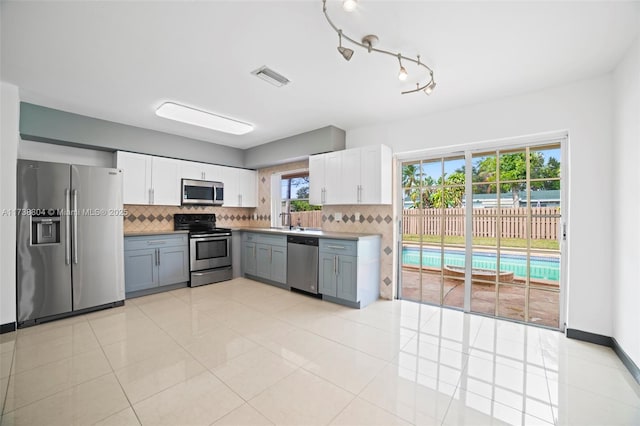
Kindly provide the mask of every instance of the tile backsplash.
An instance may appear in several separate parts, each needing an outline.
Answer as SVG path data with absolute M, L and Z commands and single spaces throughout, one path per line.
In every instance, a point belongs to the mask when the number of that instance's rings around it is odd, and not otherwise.
M 174 227 L 173 215 L 183 213 L 216 213 L 217 226 L 222 227 L 238 227 L 257 226 L 253 224 L 259 219 L 259 215 L 256 215 L 255 208 L 227 208 L 223 207 L 179 206 L 128 205 L 124 205 L 127 214 L 124 218 L 124 233 L 136 232 L 157 231 L 173 231 Z

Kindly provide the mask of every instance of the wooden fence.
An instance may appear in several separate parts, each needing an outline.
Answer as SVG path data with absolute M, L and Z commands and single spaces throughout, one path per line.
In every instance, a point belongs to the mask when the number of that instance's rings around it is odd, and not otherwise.
M 314 211 L 291 212 L 291 224 L 297 227 L 300 222 L 300 226 L 304 228 L 322 228 L 322 211 L 318 210 Z
M 403 211 L 402 234 L 411 234 L 440 235 L 443 224 L 445 236 L 465 236 L 465 208 L 459 208 L 445 209 L 443 216 L 441 209 L 407 209 Z M 473 209 L 473 236 L 495 238 L 497 233 L 499 221 L 501 229 L 501 238 L 526 238 L 527 208 L 493 208 Z M 531 221 L 531 239 L 556 240 L 558 236 L 560 217 L 560 210 L 556 207 L 533 207 Z M 291 212 L 291 224 L 295 226 L 299 225 L 305 228 L 322 228 L 322 211 Z
M 444 216 L 441 209 L 404 209 L 403 214 L 403 234 L 441 235 L 441 230 L 444 225 L 444 236 L 465 236 L 465 208 L 444 209 Z M 496 238 L 499 223 L 501 230 L 501 238 L 527 238 L 527 207 L 521 208 L 493 208 L 473 209 L 473 237 L 487 237 Z M 533 207 L 532 211 L 531 224 L 531 239 L 555 240 L 558 238 L 558 232 L 560 217 L 560 210 L 556 207 Z

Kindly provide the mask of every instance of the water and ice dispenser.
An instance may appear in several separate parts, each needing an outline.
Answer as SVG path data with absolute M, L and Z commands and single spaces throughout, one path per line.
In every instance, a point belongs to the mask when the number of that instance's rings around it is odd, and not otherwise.
M 32 238 L 31 245 L 60 244 L 60 228 L 61 220 L 60 216 L 49 216 L 45 217 L 33 216 L 31 218 L 31 236 Z

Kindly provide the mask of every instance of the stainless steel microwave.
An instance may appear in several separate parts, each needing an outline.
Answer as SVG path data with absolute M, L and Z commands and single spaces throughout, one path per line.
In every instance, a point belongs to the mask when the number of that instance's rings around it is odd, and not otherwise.
M 182 179 L 181 204 L 186 205 L 217 206 L 222 205 L 224 200 L 224 184 L 221 182 L 209 181 L 186 179 Z

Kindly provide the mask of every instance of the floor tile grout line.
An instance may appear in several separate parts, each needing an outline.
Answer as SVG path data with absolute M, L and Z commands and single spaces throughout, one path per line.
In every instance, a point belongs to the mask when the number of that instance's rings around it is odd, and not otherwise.
M 544 367 L 546 386 L 547 384 L 547 391 L 549 399 L 551 412 L 554 425 L 558 426 L 558 419 L 554 410 L 553 406 L 553 402 L 551 394 L 551 387 L 549 381 L 549 377 L 547 373 L 547 368 L 545 356 L 542 347 L 542 340 L 540 334 L 538 337 L 543 366 Z
M 113 366 L 106 353 L 102 344 L 100 344 L 100 348 L 108 364 L 111 369 L 111 371 L 121 390 L 126 399 L 138 422 L 141 426 L 143 424 L 131 401 L 120 380 Z M 92 324 L 91 324 L 89 320 L 89 325 L 97 340 L 99 341 Z M 103 419 L 99 420 L 100 421 L 104 420 L 113 415 L 118 413 L 123 410 L 111 414 Z
M 9 374 L 10 375 L 6 376 L 7 382 L 7 387 L 6 392 L 3 399 L 2 398 L 2 403 L 0 409 L 0 419 L 5 416 L 5 411 L 6 403 L 9 393 L 9 386 L 11 385 L 12 377 L 13 364 L 15 360 L 15 352 L 16 348 L 15 345 L 15 341 L 14 344 L 13 349 L 11 352 L 11 364 L 9 370 Z M 0 380 L 2 380 L 5 378 L 1 378 Z M 16 335 L 16 339 L 17 341 L 17 337 Z
M 60 393 L 68 391 L 76 387 L 87 383 L 96 380 L 109 376 L 112 372 L 109 372 L 93 377 L 92 378 L 78 383 L 70 386 L 65 387 L 53 393 L 34 400 L 28 403 L 15 408 L 14 409 L 3 414 L 3 415 L 11 413 L 20 410 L 47 399 L 55 396 Z
M 249 402 L 234 390 L 212 370 L 205 365 L 195 356 L 180 342 L 171 335 L 152 318 L 148 314 L 148 313 L 141 309 L 144 315 L 148 318 L 167 335 L 175 343 L 190 357 L 202 367 L 204 371 L 210 374 L 236 396 L 246 403 Z M 144 398 L 135 404 L 138 404 L 172 388 L 186 382 L 189 378 L 172 385 Z M 142 424 L 133 405 L 131 406 L 140 424 Z M 232 410 L 217 418 L 212 424 L 228 414 L 234 410 Z M 236 332 L 222 324 L 221 325 L 235 333 Z M 193 310 L 192 306 L 188 305 L 191 310 Z M 242 354 L 239 355 L 228 360 L 236 358 Z M 197 375 L 203 374 L 201 372 Z
M 52 397 L 62 392 L 67 391 L 83 384 L 105 377 L 112 373 L 104 373 L 74 384 L 66 386 L 50 394 L 34 400 L 26 404 L 16 407 L 10 411 L 4 412 L 4 408 L 6 407 L 6 400 L 9 395 L 8 389 L 4 399 L 2 415 L 8 414 L 51 397 Z M 9 376 L 8 388 L 11 383 L 11 379 L 18 375 L 25 374 L 32 370 L 39 368 L 50 366 L 58 362 L 63 362 L 88 353 L 94 351 L 98 351 L 98 347 L 96 347 L 76 354 L 36 366 L 21 372 L 13 374 Z M 105 355 L 105 359 L 111 368 L 108 360 Z M 102 349 L 100 346 L 100 350 L 102 353 Z M 16 340 L 19 339 L 17 335 Z M 75 324 L 81 323 L 79 322 Z

